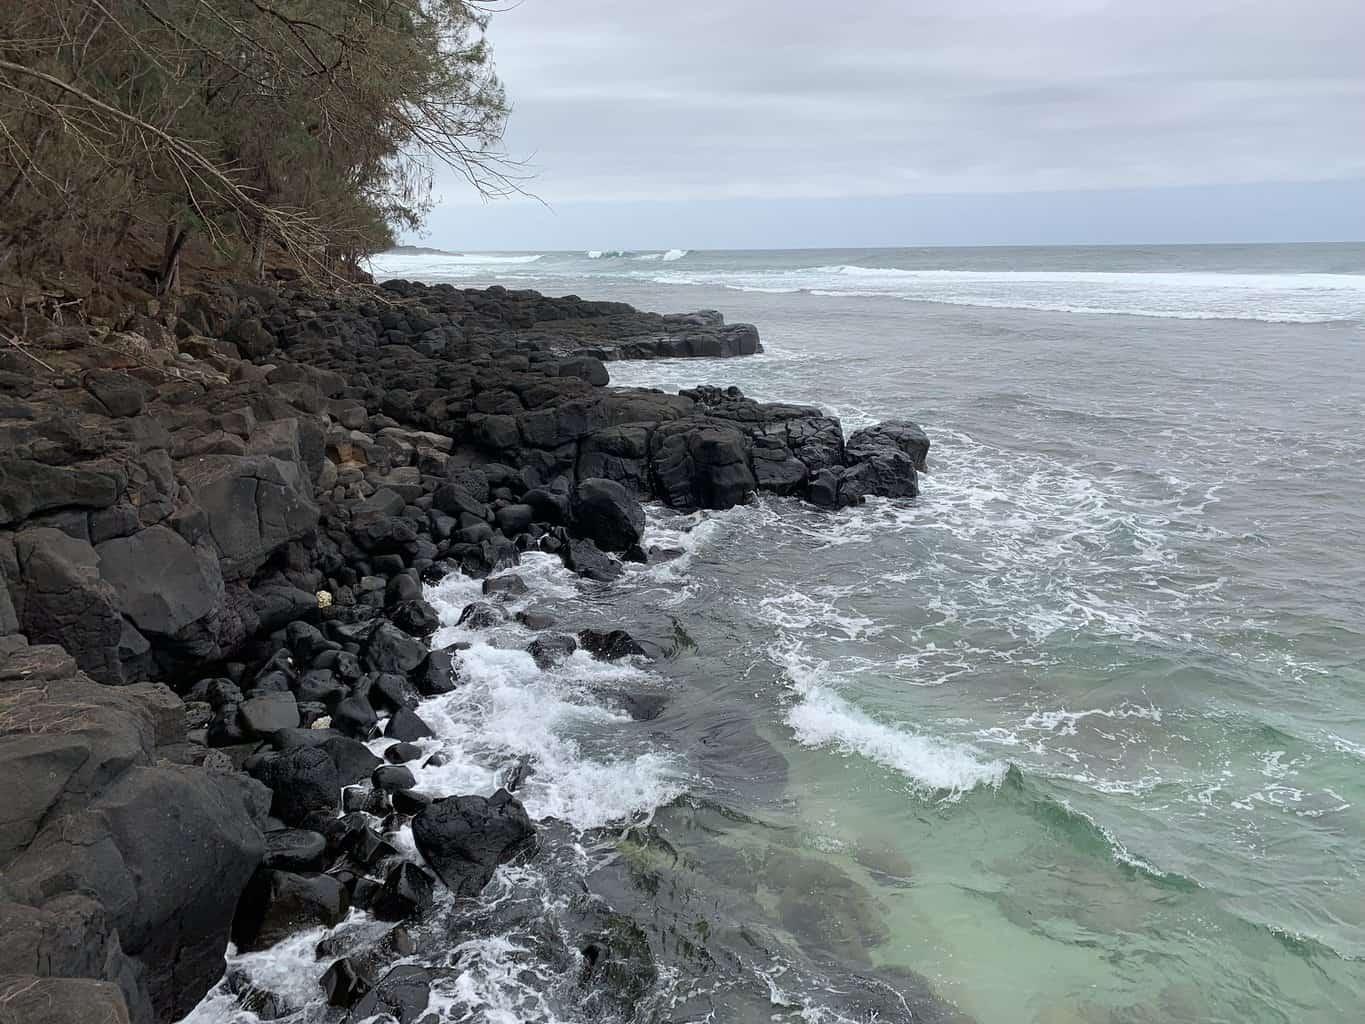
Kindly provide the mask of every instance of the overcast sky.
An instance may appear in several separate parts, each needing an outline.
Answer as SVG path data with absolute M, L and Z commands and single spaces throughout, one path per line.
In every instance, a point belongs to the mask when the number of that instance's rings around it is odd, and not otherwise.
M 481 207 L 466 190 L 450 184 L 427 232 L 428 243 L 457 248 L 547 248 L 730 247 L 1098 241 L 1348 239 L 1365 237 L 1365 0 L 719 0 L 525 0 L 495 15 L 489 33 L 513 107 L 507 148 L 532 163 L 531 189 L 549 205 L 504 201 Z

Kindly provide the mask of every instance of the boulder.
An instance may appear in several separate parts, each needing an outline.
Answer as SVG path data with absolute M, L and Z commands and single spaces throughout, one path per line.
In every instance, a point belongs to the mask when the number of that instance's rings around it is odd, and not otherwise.
M 660 498 L 671 507 L 686 511 L 702 508 L 725 509 L 743 502 L 757 486 L 748 462 L 746 437 L 738 427 L 722 420 L 694 417 L 658 425 L 650 439 L 651 458 Z
M 367 665 L 376 672 L 406 675 L 418 668 L 427 657 L 427 648 L 422 642 L 391 623 L 381 622 L 370 635 L 365 657 Z
M 372 987 L 359 962 L 351 957 L 343 957 L 332 964 L 323 975 L 319 982 L 328 1005 L 345 1009 L 353 1007 Z
M 257 736 L 266 736 L 279 730 L 297 728 L 300 724 L 300 713 L 294 693 L 286 691 L 267 693 L 244 700 L 238 707 L 238 721 L 247 734 Z
M 459 648 L 451 648 L 432 652 L 420 670 L 413 675 L 420 694 L 429 697 L 438 696 L 452 691 L 457 687 L 458 673 L 458 665 L 456 659 Z
M 385 736 L 407 743 L 433 736 L 435 731 L 415 712 L 406 708 L 401 708 L 395 712 L 389 721 L 385 730 Z
M 449 797 L 433 801 L 414 818 L 412 828 L 415 846 L 449 890 L 458 897 L 474 897 L 483 890 L 497 866 L 509 860 L 533 838 L 534 829 L 521 804 L 505 790 L 500 790 L 490 798 L 475 796 Z
M 38 902 L 57 893 L 75 891 L 90 895 L 107 909 L 125 953 L 139 962 L 153 1013 L 159 1020 L 177 1020 L 189 1012 L 222 974 L 225 939 L 239 896 L 263 854 L 264 842 L 257 826 L 258 798 L 251 785 L 238 776 L 212 774 L 189 766 L 130 767 L 91 802 L 86 810 L 51 823 L 5 871 L 6 884 L 19 896 Z
M 240 951 L 247 952 L 268 947 L 300 930 L 317 926 L 332 927 L 344 918 L 350 906 L 350 898 L 346 889 L 338 879 L 326 874 L 304 874 L 274 869 L 263 869 L 255 874 L 243 895 L 232 923 L 232 939 Z
M 342 785 L 341 776 L 332 755 L 320 746 L 301 746 L 265 756 L 250 768 L 251 774 L 272 791 L 271 814 L 288 825 L 298 826 L 308 824 L 316 814 L 334 814 L 339 806 Z
M 398 1024 L 414 1024 L 423 1014 L 429 1004 L 431 984 L 437 974 L 430 969 L 413 965 L 403 965 L 392 969 L 367 993 L 353 1006 L 347 1018 L 349 1024 L 378 1019 L 391 1019 Z
M 433 607 L 423 599 L 418 598 L 402 602 L 390 609 L 388 615 L 393 624 L 409 636 L 423 638 L 428 637 L 440 627 L 439 615 Z
M 603 551 L 622 552 L 639 543 L 644 531 L 645 515 L 638 499 L 619 483 L 604 478 L 590 478 L 579 482 L 572 493 L 571 504 L 574 531 L 576 535 L 590 539 Z
M 92 545 L 53 528 L 26 529 L 15 536 L 14 547 L 21 584 L 18 603 L 20 627 L 33 644 L 59 644 L 74 654 L 79 667 L 101 682 L 118 684 L 126 681 L 125 660 L 133 660 L 139 655 L 135 646 L 122 649 L 126 637 L 136 636 L 136 630 L 126 624 L 119 613 L 117 592 L 99 574 L 99 557 Z M 148 649 L 143 639 L 140 651 Z M 133 656 L 124 658 L 125 649 Z
M 250 576 L 277 550 L 315 530 L 320 514 L 314 501 L 306 468 L 299 462 L 289 462 L 267 455 L 235 456 L 213 455 L 182 461 L 178 466 L 180 476 L 206 514 L 209 535 L 218 551 L 225 579 L 238 579 Z
M 468 629 L 486 629 L 500 624 L 505 621 L 506 615 L 500 608 L 486 602 L 473 602 L 465 607 L 456 623 Z
M 546 634 L 538 637 L 529 644 L 526 649 L 532 656 L 538 666 L 543 670 L 547 670 L 555 664 L 568 658 L 577 650 L 578 644 L 574 637 L 566 634 Z
M 147 388 L 134 377 L 121 372 L 95 370 L 83 374 L 82 382 L 86 389 L 103 407 L 110 417 L 119 418 L 135 416 L 143 410 L 147 396 Z
M 125 480 L 115 471 L 98 468 L 50 466 L 36 461 L 0 456 L 0 528 L 18 523 L 40 512 L 63 508 L 107 509 L 115 504 L 124 488 Z
M 410 789 L 416 787 L 416 780 L 410 769 L 403 765 L 385 764 L 375 769 L 371 779 L 373 785 L 377 790 L 385 792 L 393 792 Z
M 588 629 L 579 632 L 578 639 L 581 646 L 597 660 L 613 661 L 630 656 L 647 656 L 646 650 L 625 630 L 618 629 L 605 632 Z
M 915 469 L 922 472 L 927 470 L 927 457 L 930 447 L 930 440 L 919 424 L 906 420 L 892 420 L 854 432 L 847 440 L 846 448 L 850 457 L 856 458 L 855 453 L 883 447 L 896 448 L 911 459 Z
M 128 1006 L 119 987 L 111 983 L 83 978 L 36 977 L 21 975 L 0 976 L 0 1024 L 77 1024 L 81 1022 L 97 1022 L 101 1024 L 130 1024 Z
M 399 921 L 418 915 L 431 904 L 434 893 L 434 882 L 429 874 L 411 862 L 404 861 L 391 868 L 386 876 L 384 885 L 372 903 L 371 912 L 377 919 L 385 921 Z
M 571 570 L 588 579 L 600 582 L 608 582 L 619 578 L 624 571 L 620 563 L 601 551 L 590 539 L 573 539 L 561 552 L 565 565 Z
M 284 828 L 265 833 L 265 850 L 262 867 L 294 871 L 306 871 L 317 867 L 323 858 L 326 848 L 325 837 L 319 833 L 311 830 Z

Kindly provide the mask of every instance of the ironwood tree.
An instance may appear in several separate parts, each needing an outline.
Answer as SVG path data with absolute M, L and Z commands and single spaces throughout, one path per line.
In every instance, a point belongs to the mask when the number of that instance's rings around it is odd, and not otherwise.
M 431 204 L 434 174 L 451 170 L 487 197 L 520 191 L 519 167 L 500 148 L 508 107 L 485 36 L 490 7 L 480 0 L 12 0 L 0 4 L 0 280 L 53 270 L 99 279 L 140 259 L 158 293 L 174 289 L 186 247 L 195 247 L 216 263 L 236 265 L 258 274 L 272 253 L 312 276 L 335 274 L 392 243 L 394 230 L 418 226 Z

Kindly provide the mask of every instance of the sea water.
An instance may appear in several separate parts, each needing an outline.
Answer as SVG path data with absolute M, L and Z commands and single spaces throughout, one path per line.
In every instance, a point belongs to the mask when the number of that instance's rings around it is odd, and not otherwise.
M 606 585 L 578 581 L 545 555 L 527 558 L 524 605 L 550 610 L 565 626 L 623 626 L 657 643 L 662 658 L 607 665 L 579 655 L 546 672 L 521 650 L 531 636 L 515 624 L 474 635 L 453 624 L 478 584 L 451 578 L 428 593 L 447 624 L 439 640 L 465 639 L 464 687 L 423 707 L 451 761 L 418 779 L 433 792 L 490 792 L 522 756 L 536 767 L 521 796 L 553 836 L 543 863 L 501 870 L 454 957 L 459 980 L 437 999 L 447 1020 L 611 1020 L 554 970 L 546 922 L 562 920 L 572 875 L 642 922 L 662 969 L 636 1019 L 694 1021 L 1332 1022 L 1365 1016 L 1365 382 L 1365 245 L 706 253 L 675 251 L 380 257 L 380 275 L 569 292 L 666 311 L 713 307 L 759 327 L 766 353 L 749 359 L 610 363 L 612 384 L 665 388 L 734 383 L 756 398 L 809 403 L 842 417 L 846 432 L 885 418 L 915 418 L 934 440 L 920 498 L 829 512 L 771 496 L 725 512 L 684 515 L 650 506 L 650 541 L 685 553 Z M 632 722 L 618 698 L 629 691 L 670 698 L 658 720 Z M 457 938 L 434 938 L 425 955 L 449 959 Z M 198 1020 L 236 1019 L 211 997 Z

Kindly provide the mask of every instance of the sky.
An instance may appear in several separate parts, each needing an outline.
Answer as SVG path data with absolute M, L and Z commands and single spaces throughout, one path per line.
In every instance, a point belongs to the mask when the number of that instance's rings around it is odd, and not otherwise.
M 505 146 L 533 175 L 524 186 L 538 198 L 482 202 L 462 182 L 438 178 L 439 203 L 420 242 L 455 249 L 785 248 L 831 246 L 1334 240 L 1365 240 L 1365 2 L 1355 0 L 784 0 L 511 0 L 494 14 L 488 33 L 512 106 Z

